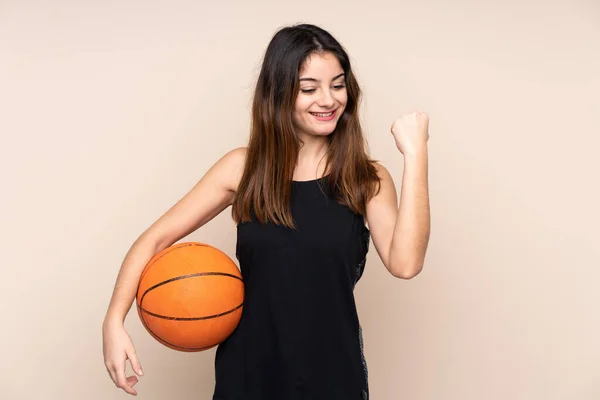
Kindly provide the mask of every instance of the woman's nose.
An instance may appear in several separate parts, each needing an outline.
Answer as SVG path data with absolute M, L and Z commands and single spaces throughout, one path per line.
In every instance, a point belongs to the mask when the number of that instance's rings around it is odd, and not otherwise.
M 319 107 L 327 108 L 332 107 L 335 102 L 330 90 L 324 90 L 321 92 L 322 94 L 318 102 Z

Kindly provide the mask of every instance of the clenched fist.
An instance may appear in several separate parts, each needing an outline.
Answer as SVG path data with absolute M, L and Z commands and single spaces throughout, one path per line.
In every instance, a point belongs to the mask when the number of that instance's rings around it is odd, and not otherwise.
M 427 143 L 429 136 L 428 128 L 429 122 L 429 118 L 427 114 L 419 111 L 415 111 L 404 115 L 394 121 L 391 128 L 391 132 L 394 137 L 397 147 L 402 154 L 407 155 L 413 155 L 426 149 Z

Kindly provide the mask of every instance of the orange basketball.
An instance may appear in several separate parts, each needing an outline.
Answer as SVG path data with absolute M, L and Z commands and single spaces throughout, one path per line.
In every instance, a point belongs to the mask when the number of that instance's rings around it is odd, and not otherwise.
M 240 271 L 232 260 L 225 253 L 207 244 L 191 242 L 172 245 L 156 254 L 147 264 L 140 278 L 136 299 L 138 314 L 146 330 L 159 342 L 172 349 L 189 352 L 207 350 L 217 345 L 226 339 L 238 325 L 242 313 L 244 296 L 244 285 Z

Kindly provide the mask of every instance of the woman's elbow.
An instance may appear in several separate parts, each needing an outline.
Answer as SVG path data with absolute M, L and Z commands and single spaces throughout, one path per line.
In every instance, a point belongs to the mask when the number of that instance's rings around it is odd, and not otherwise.
M 391 274 L 395 277 L 401 279 L 408 280 L 413 278 L 421 272 L 423 268 L 423 263 L 411 262 L 413 263 L 404 262 L 406 263 L 399 263 L 396 265 L 392 265 L 390 269 Z

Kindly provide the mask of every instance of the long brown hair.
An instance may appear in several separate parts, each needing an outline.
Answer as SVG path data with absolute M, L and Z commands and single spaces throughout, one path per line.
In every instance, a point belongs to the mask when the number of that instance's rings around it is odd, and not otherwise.
M 267 48 L 256 85 L 252 107 L 252 121 L 244 171 L 232 207 L 232 218 L 238 223 L 249 221 L 252 214 L 262 223 L 270 222 L 296 228 L 290 210 L 290 202 L 293 176 L 301 143 L 295 133 L 292 116 L 299 89 L 299 75 L 301 67 L 309 56 L 316 53 L 330 53 L 337 57 L 344 71 L 348 98 L 344 112 L 338 121 L 335 130 L 328 136 L 329 144 L 325 162 L 325 171 L 329 171 L 327 183 L 339 202 L 348 206 L 355 214 L 366 215 L 366 203 L 378 190 L 379 180 L 374 165 L 368 155 L 358 114 L 358 108 L 361 97 L 361 90 L 352 71 L 348 55 L 339 42 L 328 32 L 314 25 L 301 24 L 282 28 L 276 32 Z

